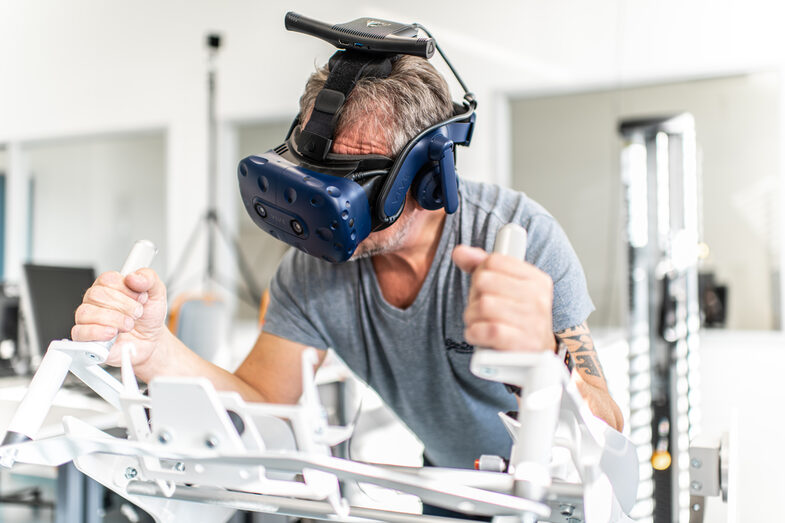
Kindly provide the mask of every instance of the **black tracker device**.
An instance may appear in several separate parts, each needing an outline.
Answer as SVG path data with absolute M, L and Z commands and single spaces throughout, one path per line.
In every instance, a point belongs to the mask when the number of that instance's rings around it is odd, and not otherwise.
M 287 30 L 303 33 L 320 38 L 340 49 L 349 49 L 383 53 L 415 55 L 430 59 L 434 53 L 434 42 L 432 38 L 419 38 L 416 26 L 402 24 L 381 19 L 367 18 L 362 18 L 343 24 L 330 25 L 303 16 L 293 12 L 288 12 L 285 17 L 285 26 Z
M 246 157 L 238 165 L 238 177 L 243 204 L 255 224 L 273 236 L 305 252 L 333 263 L 349 260 L 359 243 L 373 231 L 384 229 L 394 223 L 403 211 L 407 192 L 411 190 L 418 203 L 426 209 L 435 210 L 443 207 L 447 213 L 456 212 L 458 205 L 458 181 L 455 167 L 456 145 L 470 145 L 475 119 L 476 100 L 428 31 L 418 24 L 403 24 L 375 18 L 361 18 L 344 24 L 330 25 L 290 12 L 285 17 L 285 28 L 323 39 L 340 49 L 330 58 L 328 78 L 315 100 L 308 122 L 295 118 L 284 143 L 262 154 Z M 436 49 L 440 54 L 464 90 L 463 103 L 453 103 L 453 116 L 423 129 L 406 144 L 395 158 L 378 155 L 343 155 L 330 152 L 340 111 L 354 86 L 361 79 L 383 79 L 390 75 L 395 61 L 404 54 L 430 58 Z M 428 36 L 420 37 L 420 30 Z

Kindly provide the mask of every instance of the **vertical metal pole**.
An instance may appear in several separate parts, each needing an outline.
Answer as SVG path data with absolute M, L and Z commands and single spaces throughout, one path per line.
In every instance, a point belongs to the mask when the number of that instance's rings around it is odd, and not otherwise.
M 84 482 L 82 473 L 78 471 L 73 463 L 70 462 L 58 467 L 57 476 L 57 489 L 55 509 L 55 523 L 68 523 L 81 522 L 85 520 L 84 492 Z
M 648 252 L 649 247 L 648 156 L 644 135 L 637 131 L 624 134 L 626 142 L 622 152 L 622 177 L 625 188 L 625 197 L 627 209 L 628 275 L 628 326 L 630 382 L 630 438 L 637 446 L 640 466 L 639 477 L 638 502 L 630 515 L 640 522 L 651 522 L 653 513 L 653 471 L 650 460 L 652 453 L 652 401 L 651 391 L 652 369 L 649 334 L 650 328 L 650 303 Z
M 671 463 L 661 461 L 654 467 L 641 459 L 642 486 L 634 517 L 660 523 L 687 522 L 689 518 L 689 440 L 699 420 L 697 409 L 697 383 L 698 334 L 700 323 L 698 299 L 697 248 L 699 235 L 698 190 L 694 121 L 690 115 L 622 122 L 620 132 L 627 142 L 622 157 L 622 173 L 627 192 L 630 285 L 629 318 L 630 331 L 631 435 L 638 445 L 648 434 L 649 442 L 638 448 L 651 459 L 653 453 L 668 454 Z M 649 388 L 649 404 L 645 401 Z
M 215 225 L 217 209 L 217 139 L 216 90 L 215 56 L 217 52 L 216 48 L 210 47 L 209 51 L 208 66 L 208 132 L 207 147 L 208 169 L 208 207 L 206 223 L 207 229 L 207 263 L 206 282 L 208 286 L 207 291 L 212 290 L 208 287 L 215 281 Z

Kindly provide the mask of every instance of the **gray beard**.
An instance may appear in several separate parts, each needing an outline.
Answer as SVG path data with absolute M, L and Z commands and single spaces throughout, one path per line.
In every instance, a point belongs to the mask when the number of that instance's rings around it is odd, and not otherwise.
M 354 261 L 379 255 L 387 254 L 398 250 L 404 243 L 411 229 L 414 215 L 404 212 L 397 222 L 390 227 L 398 227 L 393 236 L 389 238 L 383 243 L 377 241 L 373 241 L 368 238 L 361 242 L 354 254 L 351 257 L 349 261 Z

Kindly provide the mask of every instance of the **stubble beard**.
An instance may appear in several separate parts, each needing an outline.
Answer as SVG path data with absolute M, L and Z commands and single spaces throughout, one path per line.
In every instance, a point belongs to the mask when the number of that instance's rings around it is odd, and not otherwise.
M 354 261 L 379 255 L 387 254 L 395 251 L 404 245 L 405 240 L 408 236 L 414 222 L 414 213 L 404 211 L 400 217 L 390 228 L 377 233 L 373 233 L 359 244 L 357 249 L 351 257 L 349 261 Z M 385 235 L 380 237 L 377 235 Z

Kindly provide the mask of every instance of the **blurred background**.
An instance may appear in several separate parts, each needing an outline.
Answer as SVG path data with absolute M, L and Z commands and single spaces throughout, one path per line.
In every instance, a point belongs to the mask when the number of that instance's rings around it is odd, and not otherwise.
M 686 199 L 697 217 L 698 261 L 695 270 L 717 306 L 703 316 L 698 358 L 692 358 L 691 401 L 690 435 L 736 432 L 738 489 L 732 502 L 707 506 L 707 521 L 762 521 L 772 513 L 761 501 L 785 491 L 782 441 L 785 425 L 777 413 L 785 395 L 777 385 L 785 342 L 783 207 L 785 200 L 785 82 L 785 33 L 781 28 L 785 6 L 774 0 L 645 0 L 445 2 L 208 1 L 0 1 L 0 275 L 8 300 L 18 296 L 25 265 L 92 268 L 96 273 L 119 268 L 134 239 L 154 240 L 160 251 L 152 267 L 171 282 L 170 297 L 210 292 L 225 304 L 228 319 L 211 339 L 210 357 L 231 370 L 244 358 L 258 330 L 259 308 L 244 296 L 233 250 L 220 240 L 213 247 L 222 284 L 206 289 L 207 237 L 204 216 L 213 195 L 221 225 L 236 239 L 260 289 L 266 287 L 286 247 L 253 226 L 240 203 L 235 171 L 238 160 L 280 144 L 298 108 L 297 102 L 307 76 L 333 53 L 330 45 L 283 29 L 283 16 L 289 9 L 332 24 L 366 16 L 424 24 L 435 36 L 479 101 L 477 127 L 471 148 L 459 151 L 458 168 L 461 176 L 516 188 L 544 205 L 562 225 L 583 264 L 596 310 L 589 319 L 610 381 L 628 420 L 636 407 L 630 387 L 630 210 L 622 168 L 622 153 L 630 141 L 618 133 L 621 122 L 691 113 L 694 120 L 696 192 Z M 213 68 L 216 80 L 215 193 L 208 185 L 210 139 L 207 74 Z M 656 517 L 651 485 L 642 488 L 641 520 L 687 521 L 682 510 Z M 451 83 L 456 100 L 462 95 L 442 60 L 433 61 Z M 211 53 L 204 41 L 210 32 L 221 35 L 221 47 Z M 17 332 L 3 335 L 14 342 Z

